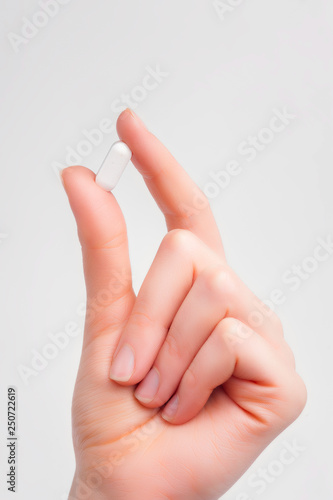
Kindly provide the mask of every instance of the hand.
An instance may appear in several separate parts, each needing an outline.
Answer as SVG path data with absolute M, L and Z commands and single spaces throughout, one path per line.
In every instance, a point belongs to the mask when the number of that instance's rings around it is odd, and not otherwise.
M 164 215 L 168 230 L 137 296 L 133 292 L 126 227 L 124 218 L 113 194 L 104 191 L 94 182 L 95 174 L 81 166 L 63 169 L 62 178 L 77 224 L 82 250 L 87 293 L 87 311 L 82 353 L 73 398 L 72 415 L 76 470 L 69 499 L 161 500 L 166 499 L 217 499 L 239 478 L 267 445 L 300 414 L 305 404 L 306 390 L 303 382 L 295 370 L 294 357 L 284 339 L 281 324 L 276 315 L 257 299 L 227 265 L 218 229 L 206 198 L 168 151 L 145 127 L 133 112 L 126 110 L 119 116 L 117 124 L 118 136 L 133 150 L 132 160 Z

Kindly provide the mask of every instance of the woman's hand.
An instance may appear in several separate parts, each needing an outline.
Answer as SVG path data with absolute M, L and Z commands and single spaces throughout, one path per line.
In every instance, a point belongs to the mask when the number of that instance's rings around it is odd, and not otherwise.
M 73 434 L 77 465 L 69 499 L 163 500 L 170 499 L 218 499 L 239 478 L 267 445 L 300 414 L 305 404 L 306 390 L 303 382 L 296 372 L 293 355 L 284 339 L 281 324 L 277 316 L 255 297 L 227 265 L 218 229 L 206 198 L 168 151 L 144 126 L 139 118 L 130 110 L 125 110 L 117 120 L 118 135 L 133 151 L 132 159 L 165 217 L 168 230 L 137 296 L 133 292 L 125 220 L 113 194 L 103 191 L 94 181 L 94 174 L 83 167 L 69 167 L 62 172 L 63 182 L 76 220 L 82 248 L 87 294 L 87 313 L 82 353 L 72 404 Z

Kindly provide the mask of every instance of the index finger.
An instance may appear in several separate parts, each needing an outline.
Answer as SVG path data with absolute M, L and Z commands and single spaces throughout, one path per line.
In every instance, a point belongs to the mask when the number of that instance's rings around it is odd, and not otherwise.
M 117 131 L 120 138 L 128 145 L 132 152 L 132 162 L 143 177 L 148 188 L 165 217 L 167 227 L 169 231 L 178 228 L 190 230 L 215 251 L 225 260 L 225 255 L 219 231 L 207 198 L 186 172 L 167 149 L 145 126 L 139 117 L 131 110 L 127 108 L 119 116 L 117 122 Z

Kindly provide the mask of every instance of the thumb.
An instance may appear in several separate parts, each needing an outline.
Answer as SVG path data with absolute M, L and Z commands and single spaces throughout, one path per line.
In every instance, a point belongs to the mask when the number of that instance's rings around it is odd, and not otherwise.
M 87 321 L 91 320 L 101 329 L 108 327 L 118 327 L 126 320 L 129 313 L 129 305 L 133 305 L 135 296 L 133 290 L 126 224 L 121 210 L 113 194 L 105 191 L 95 183 L 95 174 L 87 168 L 80 166 L 73 166 L 64 169 L 61 174 L 64 187 L 77 224 L 78 234 L 82 249 L 84 271 L 87 293 Z M 103 319 L 107 320 L 105 325 Z

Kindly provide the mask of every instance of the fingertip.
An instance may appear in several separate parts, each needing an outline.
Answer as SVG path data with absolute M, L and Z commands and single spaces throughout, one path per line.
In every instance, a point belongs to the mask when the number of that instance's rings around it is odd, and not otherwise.
M 134 392 L 134 395 L 137 400 L 142 404 L 145 406 L 147 405 L 148 407 L 152 400 L 150 399 L 152 398 L 145 398 L 138 393 L 136 392 Z
M 162 418 L 170 423 L 175 423 L 176 416 L 179 411 L 179 397 L 176 393 L 169 401 L 164 408 L 162 412 Z
M 134 111 L 129 108 L 127 108 L 121 112 L 118 117 L 117 121 L 117 125 L 119 125 L 123 122 L 126 121 L 131 118 L 135 118 L 135 114 Z
M 122 111 L 118 117 L 116 124 L 116 128 L 119 138 L 123 140 L 126 135 L 127 131 L 131 125 L 132 122 L 132 127 L 135 122 L 134 116 L 130 108 L 126 108 L 124 111 Z
M 93 248 L 100 248 L 109 243 L 116 235 L 119 244 L 126 241 L 126 229 L 124 217 L 118 204 L 112 193 L 106 191 L 95 183 L 95 173 L 83 166 L 70 166 L 62 171 L 62 177 L 64 188 L 68 197 L 69 203 L 75 217 L 78 228 L 79 236 L 82 246 L 87 246 Z M 119 253 L 119 248 L 114 250 Z
M 139 383 L 140 381 L 133 371 L 133 373 L 131 374 L 119 373 L 114 372 L 114 369 L 112 365 L 111 366 L 109 373 L 109 377 L 111 381 L 115 382 L 120 385 L 125 386 L 133 386 Z
M 132 346 L 128 343 L 124 343 L 117 351 L 112 361 L 110 372 L 110 378 L 116 381 L 126 382 L 130 379 L 133 374 L 135 367 L 135 352 Z
M 63 185 L 66 191 L 69 189 L 82 179 L 89 179 L 94 180 L 95 174 L 89 169 L 85 167 L 78 165 L 70 166 L 65 168 L 61 170 L 60 174 Z
M 147 127 L 138 115 L 130 108 L 126 108 L 119 116 L 117 120 L 116 127 L 119 138 L 125 142 L 125 143 L 133 141 L 134 134 L 141 131 L 146 131 Z
M 160 374 L 158 369 L 154 366 L 145 376 L 137 388 L 134 394 L 139 401 L 144 404 L 148 404 L 152 403 L 158 392 L 160 384 Z M 156 400 L 154 406 L 160 406 L 160 404 L 156 404 Z
M 173 425 L 181 425 L 185 424 L 193 419 L 197 416 L 199 412 L 194 412 L 188 413 L 190 412 L 185 412 L 181 409 L 177 411 L 176 415 L 172 416 L 169 416 L 165 414 L 163 409 L 161 416 L 163 420 Z

